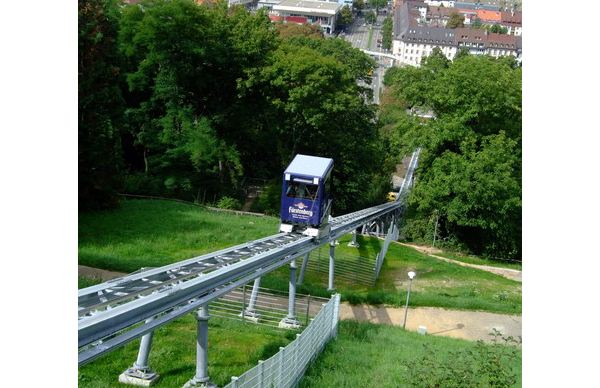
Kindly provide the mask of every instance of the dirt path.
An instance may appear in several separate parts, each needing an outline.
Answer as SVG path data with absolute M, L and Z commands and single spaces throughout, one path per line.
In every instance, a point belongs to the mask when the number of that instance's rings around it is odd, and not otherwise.
M 126 275 L 125 273 L 116 272 L 104 270 L 87 266 L 79 265 L 78 268 L 78 272 L 79 276 L 83 276 L 89 278 L 96 278 L 105 281 Z
M 415 245 L 411 244 L 403 243 L 398 244 L 413 248 L 419 251 L 437 259 L 462 266 L 474 268 L 490 272 L 507 278 L 513 280 L 517 281 L 522 282 L 522 271 L 513 269 L 467 263 L 456 260 L 450 259 L 435 254 L 443 252 L 436 248 Z
M 492 338 L 489 334 L 494 327 L 505 336 L 512 336 L 516 338 L 522 334 L 522 318 L 518 315 L 509 315 L 475 311 L 452 310 L 430 307 L 418 307 L 416 308 L 409 308 L 406 325 L 407 330 L 416 331 L 421 326 L 425 326 L 428 335 L 438 335 L 470 340 L 483 340 L 488 341 Z M 391 307 L 363 305 L 350 305 L 343 302 L 340 307 L 340 319 L 364 321 L 402 326 L 404 319 L 404 309 Z

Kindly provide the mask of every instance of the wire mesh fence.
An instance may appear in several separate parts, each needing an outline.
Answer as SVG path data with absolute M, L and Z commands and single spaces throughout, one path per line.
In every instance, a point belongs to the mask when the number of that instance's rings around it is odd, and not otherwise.
M 211 315 L 225 318 L 251 322 L 256 324 L 274 327 L 279 327 L 279 323 L 288 315 L 289 294 L 281 291 L 259 287 L 257 296 L 253 304 L 251 297 L 253 287 L 250 283 L 233 290 L 222 297 L 217 299 L 210 303 L 210 307 Z M 295 293 L 295 308 L 296 318 L 301 326 L 307 326 L 311 318 L 315 317 L 320 310 L 323 303 L 325 303 L 330 299 Z M 243 311 L 248 311 L 249 308 L 253 311 L 253 315 L 242 314 Z
M 340 279 L 354 284 L 374 285 L 376 280 L 376 259 L 336 251 L 335 254 L 335 263 L 334 274 L 336 279 Z M 309 258 L 306 269 L 307 272 L 314 272 L 325 275 L 329 272 L 329 248 L 319 248 L 312 251 Z M 304 259 L 298 259 L 300 267 Z
M 280 347 L 279 352 L 264 361 L 259 361 L 258 365 L 238 377 L 234 376 L 225 388 L 242 388 L 273 387 L 284 388 L 296 386 L 313 360 L 317 357 L 329 340 L 337 335 L 337 329 L 339 318 L 339 312 L 340 294 L 334 294 L 328 302 L 324 304 L 319 312 L 302 333 L 296 335 L 296 339 L 284 347 Z

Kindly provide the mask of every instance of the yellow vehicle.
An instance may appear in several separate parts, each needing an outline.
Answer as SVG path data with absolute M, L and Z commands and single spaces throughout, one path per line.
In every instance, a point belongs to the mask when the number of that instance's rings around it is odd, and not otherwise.
M 397 193 L 392 191 L 393 192 L 388 192 L 387 196 L 387 200 L 388 202 L 392 202 L 396 200 L 397 196 Z

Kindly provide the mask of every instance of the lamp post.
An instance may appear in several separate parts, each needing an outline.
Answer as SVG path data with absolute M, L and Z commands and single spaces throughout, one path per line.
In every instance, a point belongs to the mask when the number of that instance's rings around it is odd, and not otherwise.
M 405 313 L 403 327 L 405 329 L 407 317 L 409 300 L 410 296 L 411 287 L 413 278 L 416 276 L 416 273 L 412 271 L 411 271 L 407 273 L 410 280 L 408 289 L 407 298 L 405 309 Z

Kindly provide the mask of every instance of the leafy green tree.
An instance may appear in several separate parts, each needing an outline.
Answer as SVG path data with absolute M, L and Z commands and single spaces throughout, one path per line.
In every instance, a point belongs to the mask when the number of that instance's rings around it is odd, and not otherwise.
M 475 18 L 471 23 L 471 28 L 478 29 L 482 28 L 483 25 L 480 19 L 479 18 Z
M 440 48 L 436 46 L 432 50 L 430 55 L 422 58 L 421 62 L 421 66 L 426 69 L 430 70 L 433 72 L 438 72 L 448 68 L 451 61 L 445 56 Z
M 363 10 L 365 6 L 364 0 L 353 0 L 353 8 L 357 9 L 359 11 Z
M 253 67 L 263 65 L 267 54 L 277 46 L 276 33 L 264 11 L 253 15 L 238 7 L 229 10 L 224 2 L 209 7 L 199 6 L 190 0 L 142 1 L 143 8 L 137 5 L 125 7 L 120 32 L 120 49 L 129 65 L 127 74 L 129 107 L 127 126 L 139 155 L 143 157 L 145 174 L 163 178 L 166 191 L 174 194 L 187 192 L 203 182 L 212 182 L 210 186 L 231 187 L 243 172 L 242 160 L 250 160 L 260 148 L 242 139 L 254 139 L 260 144 L 261 136 L 254 136 L 257 130 L 255 113 L 261 103 L 249 95 L 247 100 L 240 100 L 237 91 L 238 83 Z
M 410 206 L 404 231 L 411 238 L 419 239 L 428 234 L 428 221 L 439 216 L 439 228 L 446 239 L 453 240 L 480 254 L 520 259 L 521 251 L 521 69 L 513 67 L 508 61 L 482 56 L 465 55 L 453 62 L 446 62 L 437 54 L 426 60 L 421 68 L 400 68 L 386 77 L 399 101 L 395 104 L 420 107 L 433 110 L 437 119 L 424 122 L 398 117 L 400 112 L 394 113 L 395 124 L 387 117 L 385 136 L 390 144 L 410 150 L 423 145 L 416 185 L 410 197 Z
M 503 27 L 498 24 L 495 24 L 490 27 L 489 31 L 493 33 L 505 34 L 509 31 L 508 30 L 506 27 Z
M 387 0 L 369 0 L 368 3 L 369 3 L 371 7 L 375 7 L 377 15 L 380 8 L 385 8 L 387 4 Z
M 79 208 L 84 209 L 96 209 L 117 205 L 116 190 L 119 186 L 118 174 L 120 162 L 119 141 L 119 127 L 123 111 L 123 101 L 119 86 L 121 76 L 120 61 L 116 43 L 119 13 L 118 2 L 112 1 L 79 0 L 78 7 L 79 41 L 78 92 L 79 100 L 78 120 Z
M 352 15 L 352 11 L 348 5 L 345 5 L 341 10 L 339 15 L 338 16 L 338 24 L 341 26 L 347 26 L 351 24 L 353 19 Z
M 469 50 L 469 49 L 465 47 L 461 47 L 458 51 L 453 59 L 453 62 L 462 58 L 470 55 Z
M 447 28 L 453 28 L 451 29 L 462 27 L 464 27 L 464 16 L 460 14 L 457 12 L 452 12 L 449 17 L 449 19 L 446 25 Z
M 382 34 L 382 47 L 385 49 L 390 50 L 392 45 L 392 36 L 393 24 L 392 19 L 391 17 L 387 17 L 384 21 L 383 25 Z
M 317 40 L 306 38 L 298 38 L 281 45 L 271 58 L 271 63 L 257 71 L 244 85 L 247 92 L 259 91 L 271 104 L 267 120 L 275 131 L 280 164 L 278 171 L 287 164 L 296 153 L 328 156 L 334 158 L 336 165 L 334 177 L 336 191 L 335 212 L 344 212 L 360 208 L 366 201 L 361 192 L 370 187 L 370 181 L 376 172 L 372 159 L 377 157 L 377 134 L 374 124 L 374 108 L 365 104 L 364 89 L 356 84 L 357 70 L 335 57 L 347 49 L 356 50 L 346 46 L 335 46 L 339 40 Z
M 367 23 L 374 24 L 376 21 L 376 15 L 374 11 L 370 11 L 365 14 L 365 19 Z

